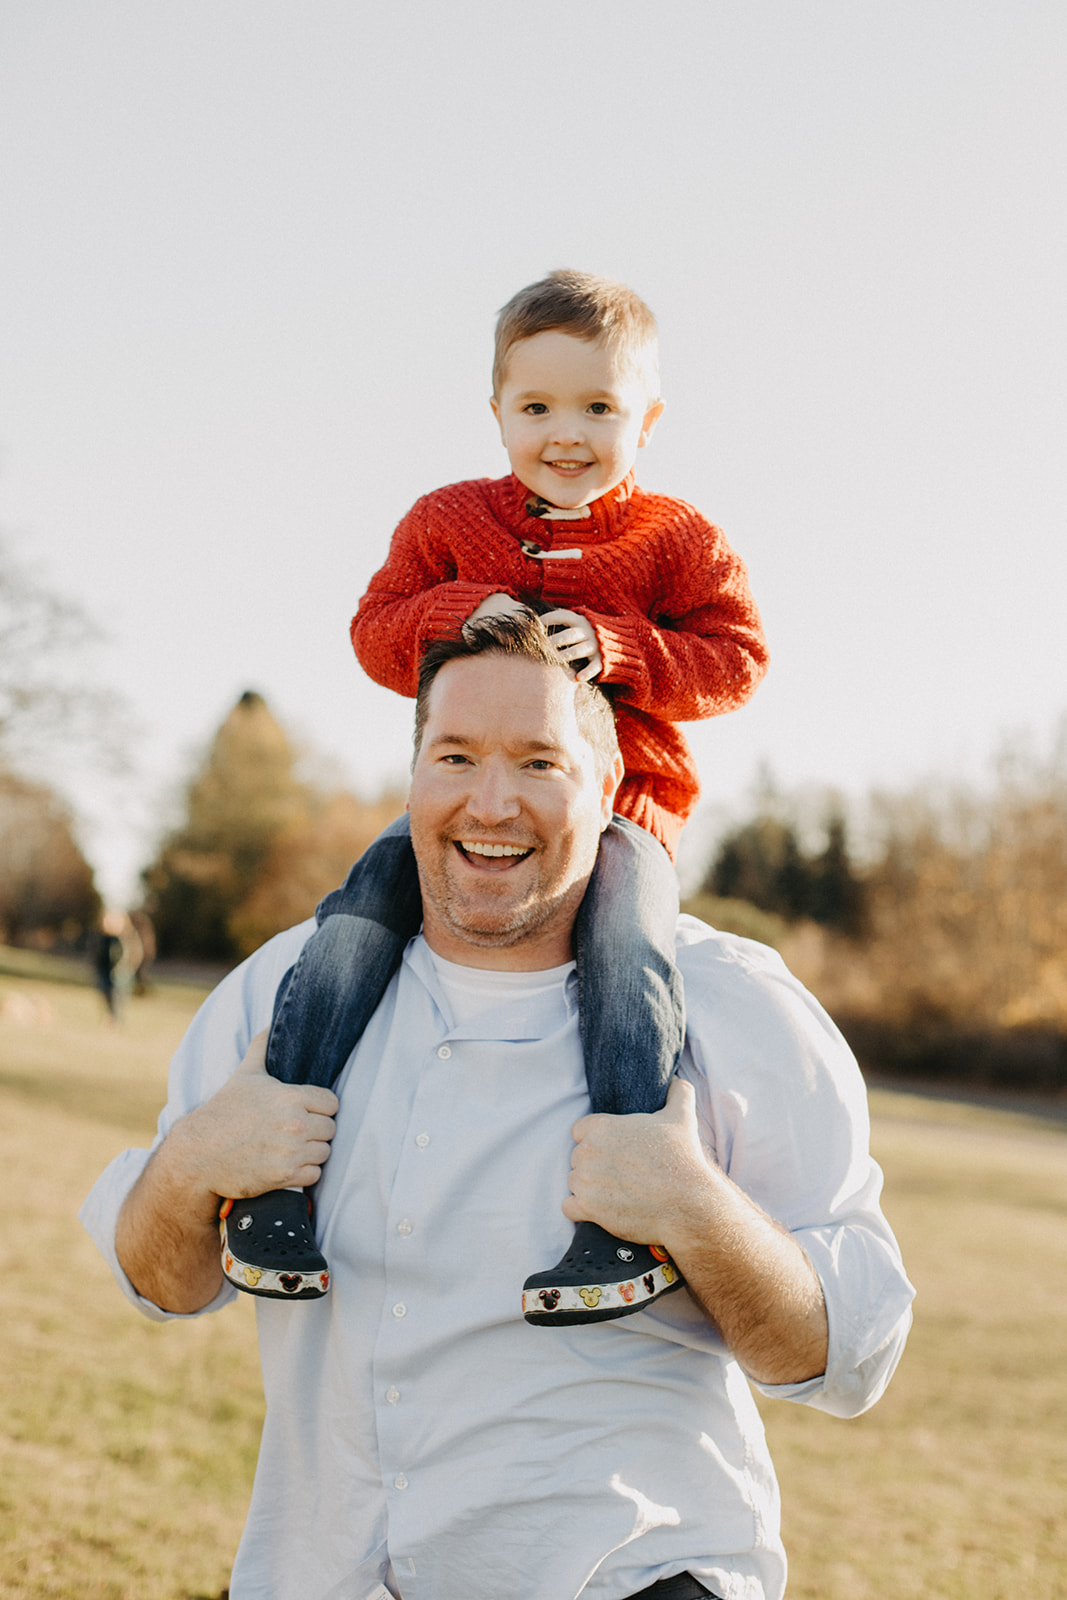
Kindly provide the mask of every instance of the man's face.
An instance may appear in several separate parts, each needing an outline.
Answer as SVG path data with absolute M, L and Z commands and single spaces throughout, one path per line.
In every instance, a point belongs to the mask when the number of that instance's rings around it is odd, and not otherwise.
M 430 689 L 427 718 L 414 768 L 409 804 L 411 831 L 422 887 L 425 935 L 432 949 L 457 964 L 505 970 L 539 970 L 570 960 L 573 921 L 590 876 L 621 772 L 621 759 L 609 776 L 598 778 L 594 752 L 580 731 L 575 716 L 576 683 L 565 671 L 533 661 L 492 652 L 447 663 Z
M 649 405 L 645 384 L 637 375 L 621 372 L 612 348 L 554 329 L 518 341 L 508 353 L 501 393 L 491 401 L 514 473 L 529 489 L 555 505 L 572 510 L 594 501 L 621 483 L 633 466 L 638 449 L 647 442 L 663 404 Z

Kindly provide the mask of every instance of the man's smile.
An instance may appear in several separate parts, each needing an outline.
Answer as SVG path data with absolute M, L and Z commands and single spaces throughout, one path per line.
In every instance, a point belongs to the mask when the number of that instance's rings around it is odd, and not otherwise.
M 463 855 L 477 857 L 484 861 L 488 859 L 506 861 L 509 865 L 518 860 L 524 859 L 532 853 L 532 847 L 509 844 L 468 840 L 454 840 L 457 850 Z

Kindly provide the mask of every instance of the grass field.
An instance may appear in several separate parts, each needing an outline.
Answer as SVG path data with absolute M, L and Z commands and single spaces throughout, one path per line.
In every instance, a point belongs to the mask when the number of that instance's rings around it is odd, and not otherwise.
M 192 991 L 165 989 L 132 1004 L 121 1029 L 107 1028 L 92 990 L 0 974 L 0 1146 L 9 1212 L 0 1242 L 4 1297 L 0 1358 L 0 1600 L 216 1600 L 224 1591 L 247 1500 L 262 1412 L 251 1305 L 245 1302 L 220 1317 L 162 1327 L 145 1322 L 124 1303 L 73 1214 L 103 1164 L 129 1143 L 148 1143 L 164 1090 L 166 1062 L 199 997 Z M 915 1331 L 892 1388 L 869 1416 L 847 1424 L 791 1405 L 771 1404 L 764 1411 L 782 1483 L 793 1600 L 1059 1600 L 1067 1591 L 1067 1559 L 1062 1534 L 1067 1462 L 1067 1129 L 1040 1120 L 875 1091 L 875 1146 L 888 1175 L 886 1204 L 919 1291 Z

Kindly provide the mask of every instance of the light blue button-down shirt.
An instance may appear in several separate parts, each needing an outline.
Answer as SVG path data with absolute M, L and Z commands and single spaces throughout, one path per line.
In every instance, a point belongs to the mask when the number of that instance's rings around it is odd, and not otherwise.
M 335 1142 L 316 1194 L 317 1231 L 334 1273 L 331 1293 L 318 1303 L 256 1303 L 267 1412 L 252 1502 L 232 1579 L 232 1600 L 373 1600 L 386 1580 L 411 1600 L 622 1600 L 658 1578 L 689 1570 L 725 1600 L 779 1600 L 785 1583 L 777 1488 L 749 1383 L 684 1289 L 623 1320 L 568 1329 L 531 1327 L 520 1316 L 523 1278 L 562 1255 L 573 1229 L 558 1207 L 567 1190 L 571 1124 L 588 1110 L 571 968 L 551 974 L 484 974 L 483 1011 L 458 1024 L 432 956 L 417 938 L 344 1073 Z M 733 1179 L 803 1243 L 825 1288 L 831 1352 L 824 1378 L 767 1391 L 849 1416 L 872 1404 L 889 1380 L 907 1334 L 911 1289 L 878 1202 L 882 1176 L 868 1154 L 865 1091 L 842 1037 L 773 952 L 682 918 L 679 953 L 690 1028 L 681 1071 L 695 1085 L 704 1142 Z M 160 1134 L 219 1087 L 269 1020 L 275 987 L 314 925 L 304 924 L 274 940 L 227 979 L 203 1007 L 175 1057 Z M 83 1219 L 128 1296 L 149 1316 L 165 1315 L 134 1292 L 114 1256 L 114 1221 L 148 1155 L 129 1150 L 104 1172 L 83 1207 Z M 208 1310 L 234 1296 L 228 1285 Z

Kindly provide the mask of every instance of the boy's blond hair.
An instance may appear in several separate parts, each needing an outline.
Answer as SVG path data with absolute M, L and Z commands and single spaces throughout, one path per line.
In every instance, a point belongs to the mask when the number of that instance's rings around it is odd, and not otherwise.
M 656 320 L 648 306 L 630 288 L 614 280 L 568 269 L 559 269 L 515 294 L 500 310 L 496 327 L 492 393 L 498 398 L 504 381 L 508 354 L 516 343 L 539 333 L 558 330 L 592 342 L 612 345 L 624 370 L 645 380 L 649 405 L 659 400 L 658 345 Z

